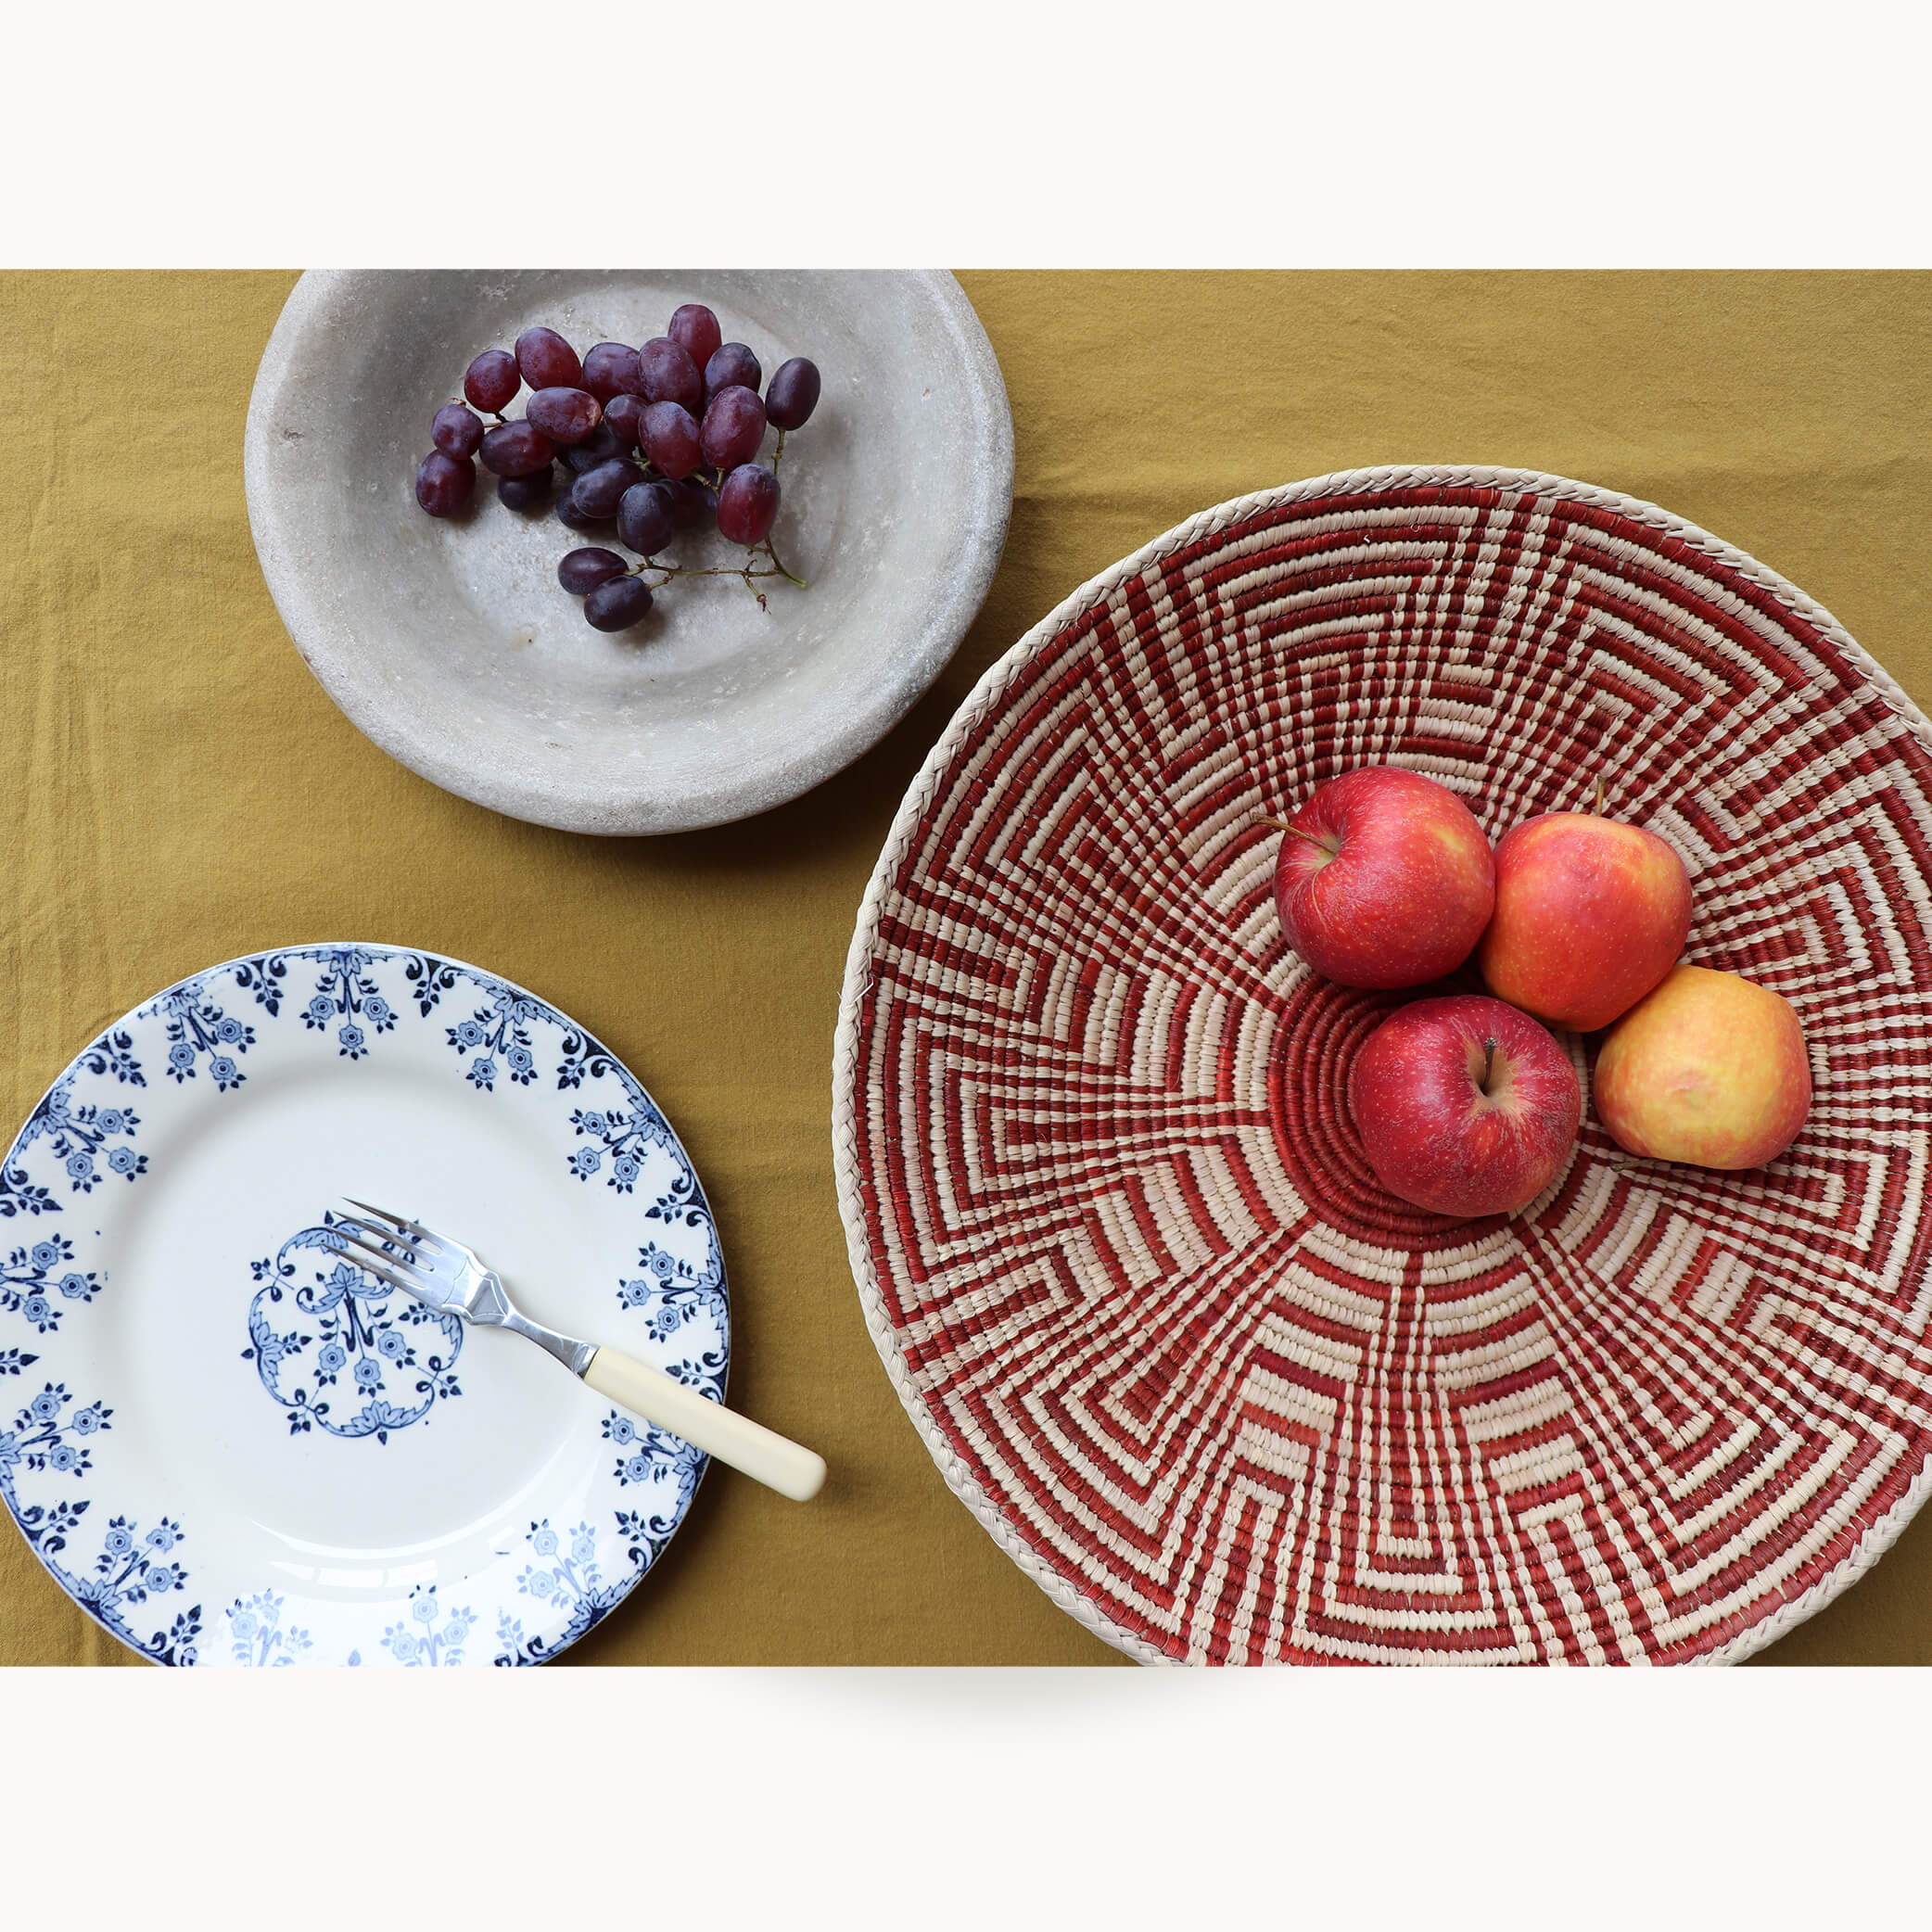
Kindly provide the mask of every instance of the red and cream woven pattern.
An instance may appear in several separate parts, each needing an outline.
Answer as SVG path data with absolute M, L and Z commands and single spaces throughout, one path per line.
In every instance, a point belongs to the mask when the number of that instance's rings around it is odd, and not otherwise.
M 864 903 L 849 964 L 835 1065 L 834 1148 L 854 1268 L 880 1353 L 948 1481 L 1014 1558 L 1071 1613 L 1146 1661 L 1656 1661 L 1735 1659 L 1820 1607 L 1884 1550 L 1922 1499 L 1932 1440 L 1932 1290 L 1926 1215 L 1931 757 L 1925 718 L 1827 614 L 1751 559 L 1649 505 L 1533 473 L 1416 469 L 1332 476 L 1206 513 L 1076 593 L 986 675 L 912 786 Z M 1589 807 L 1600 776 L 1615 814 L 1652 827 L 1684 855 L 1697 893 L 1688 957 L 1759 978 L 1793 1001 L 1811 1042 L 1817 1099 L 1796 1147 L 1770 1170 L 1732 1176 L 1628 1160 L 1589 1116 L 1568 1174 L 1522 1217 L 1452 1225 L 1382 1196 L 1353 1143 L 1342 1101 L 1351 1054 L 1393 999 L 1317 983 L 1283 945 L 1269 895 L 1277 834 L 1255 823 L 1353 765 L 1406 764 L 1456 789 L 1493 837 L 1534 812 Z

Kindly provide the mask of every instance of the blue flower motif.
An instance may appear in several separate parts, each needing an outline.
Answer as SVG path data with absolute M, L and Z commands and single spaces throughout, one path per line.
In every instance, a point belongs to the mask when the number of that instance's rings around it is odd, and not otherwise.
M 34 1243 L 30 1252 L 30 1261 L 37 1270 L 45 1271 L 58 1263 L 63 1257 L 63 1248 L 52 1240 Z
M 392 1023 L 392 1012 L 386 1000 L 379 996 L 372 996 L 363 1001 L 363 1013 L 368 1022 L 379 1030 L 387 1029 Z
M 487 1036 L 483 1027 L 474 1019 L 464 1021 L 454 1027 L 447 1030 L 451 1042 L 461 1048 L 467 1049 L 476 1047 L 483 1043 Z
M 165 1565 L 150 1565 L 146 1570 L 142 1580 L 147 1589 L 157 1594 L 163 1594 L 177 1587 L 179 1580 L 175 1570 Z
M 608 1130 L 608 1125 L 603 1112 L 592 1111 L 584 1111 L 578 1113 L 577 1124 L 580 1133 L 594 1138 L 603 1138 Z
M 641 1453 L 632 1456 L 619 1466 L 620 1478 L 626 1483 L 642 1483 L 649 1481 L 652 1473 L 651 1458 L 645 1454 Z
M 497 1070 L 493 1061 L 485 1055 L 472 1062 L 468 1076 L 479 1090 L 492 1090 Z
M 47 1323 L 52 1316 L 52 1305 L 44 1295 L 36 1293 L 25 1297 L 21 1305 L 21 1311 L 24 1317 L 38 1328 Z
M 234 1045 L 243 1040 L 247 1030 L 240 1022 L 232 1017 L 224 1017 L 217 1023 L 214 1030 L 216 1038 L 223 1044 Z
M 91 1177 L 95 1173 L 93 1153 L 86 1150 L 79 1150 L 69 1156 L 65 1164 L 67 1174 L 77 1182 Z
M 434 1624 L 439 1613 L 434 1588 L 413 1596 L 411 1607 L 412 1613 L 416 1621 L 425 1624 Z
M 191 1073 L 196 1057 L 196 1049 L 188 1041 L 176 1041 L 169 1048 L 168 1058 L 171 1066 L 178 1071 L 178 1074 Z
M 55 1471 L 65 1472 L 72 1470 L 80 1462 L 80 1454 L 70 1445 L 63 1443 L 56 1445 L 48 1452 L 48 1464 Z
M 659 1280 L 667 1282 L 673 1278 L 677 1271 L 677 1265 L 674 1257 L 668 1252 L 654 1246 L 644 1257 L 647 1265 Z
M 334 999 L 324 994 L 317 994 L 310 1002 L 304 1012 L 305 1024 L 311 1028 L 320 1028 L 328 1024 L 335 1015 L 336 1009 Z
M 579 1533 L 573 1541 L 570 1553 L 572 1560 L 581 1567 L 593 1563 L 596 1553 L 594 1541 L 591 1536 Z
M 249 1264 L 258 1288 L 248 1311 L 249 1348 L 244 1350 L 269 1395 L 286 1410 L 290 1435 L 319 1432 L 348 1440 L 370 1437 L 386 1445 L 391 1432 L 423 1419 L 437 1402 L 463 1395 L 454 1368 L 464 1341 L 458 1318 L 431 1313 L 406 1295 L 375 1284 L 369 1267 L 359 1267 L 343 1252 L 341 1230 L 325 1224 L 307 1227 L 286 1241 L 276 1255 Z M 385 1369 L 414 1365 L 426 1354 L 423 1376 L 403 1385 L 407 1392 L 392 1401 Z M 361 1398 L 359 1405 L 333 1405 L 324 1393 L 347 1370 Z M 290 1288 L 305 1277 L 305 1264 L 312 1266 L 311 1285 Z
M 400 1662 L 408 1663 L 416 1657 L 421 1646 L 415 1635 L 405 1628 L 397 1626 L 387 1640 L 393 1654 Z
M 145 1541 L 148 1546 L 163 1554 L 172 1550 L 178 1539 L 178 1531 L 175 1525 L 164 1520 L 147 1532 Z
M 532 1532 L 528 1540 L 533 1550 L 537 1555 L 547 1557 L 555 1555 L 559 1545 L 557 1534 L 547 1523 Z
M 259 1626 L 255 1615 L 246 1608 L 230 1611 L 229 1619 L 231 1633 L 237 1641 L 245 1643 L 253 1638 Z
M 76 1413 L 70 1425 L 74 1433 L 82 1435 L 90 1435 L 104 1426 L 103 1413 L 97 1405 L 90 1405 Z
M 598 1171 L 601 1162 L 601 1156 L 597 1150 L 586 1147 L 576 1150 L 571 1157 L 571 1166 L 579 1178 L 585 1178 Z
M 620 1289 L 620 1302 L 627 1307 L 640 1307 L 649 1300 L 655 1290 L 652 1283 L 642 1279 L 625 1282 Z
M 130 1175 L 137 1169 L 139 1162 L 134 1150 L 125 1146 L 121 1146 L 108 1150 L 108 1163 L 111 1171 L 118 1175 Z
M 530 1072 L 534 1067 L 534 1058 L 528 1049 L 513 1044 L 506 1051 L 505 1059 L 513 1074 L 520 1074 Z
M 341 1054 L 353 1060 L 360 1058 L 364 1046 L 364 1036 L 362 1029 L 350 1022 L 342 1025 L 337 1035 Z
M 237 1080 L 238 1071 L 236 1062 L 227 1055 L 216 1055 L 210 1059 L 209 1072 L 219 1087 L 225 1087 Z
M 614 1161 L 614 1185 L 621 1191 L 629 1191 L 641 1171 L 641 1164 L 634 1155 L 628 1151 L 617 1155 Z
M 62 1277 L 58 1285 L 59 1291 L 63 1297 L 71 1300 L 84 1300 L 89 1296 L 93 1284 L 87 1277 L 78 1272 L 70 1272 Z
M 605 1423 L 605 1431 L 607 1438 L 621 1446 L 625 1446 L 636 1440 L 637 1432 L 635 1425 L 628 1417 L 613 1414 Z
M 44 1424 L 54 1422 L 65 1402 L 64 1389 L 49 1386 L 30 1404 L 30 1415 L 37 1421 Z
M 133 1537 L 123 1525 L 117 1524 L 107 1532 L 103 1545 L 110 1556 L 120 1557 L 128 1554 L 133 1548 Z
M 519 1581 L 527 1593 L 539 1598 L 548 1598 L 553 1592 L 555 1580 L 547 1572 L 532 1569 L 527 1570 Z
M 128 1124 L 127 1117 L 121 1109 L 109 1107 L 101 1110 L 96 1116 L 96 1125 L 102 1133 L 110 1136 L 121 1134 Z

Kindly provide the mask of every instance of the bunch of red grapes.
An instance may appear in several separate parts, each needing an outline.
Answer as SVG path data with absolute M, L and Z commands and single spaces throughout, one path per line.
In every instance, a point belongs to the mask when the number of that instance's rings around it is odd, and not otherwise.
M 558 565 L 560 584 L 583 600 L 586 619 L 603 632 L 628 629 L 648 614 L 655 591 L 677 575 L 733 575 L 747 582 L 771 575 L 800 582 L 779 562 L 770 535 L 781 498 L 776 471 L 787 434 L 808 420 L 820 396 L 820 373 L 810 360 L 794 357 L 778 368 L 760 398 L 761 365 L 746 344 L 723 342 L 718 318 L 703 304 L 686 304 L 673 313 L 666 334 L 637 348 L 602 341 L 580 358 L 561 334 L 540 325 L 523 332 L 512 350 L 488 350 L 473 360 L 463 381 L 466 402 L 451 400 L 435 413 L 432 450 L 418 468 L 414 489 L 419 505 L 434 517 L 458 515 L 475 498 L 477 459 L 498 477 L 497 497 L 509 509 L 534 514 L 552 502 L 558 520 L 576 532 L 614 534 L 640 563 L 601 545 L 574 549 Z M 678 531 L 714 524 L 722 536 L 753 553 L 742 568 L 696 571 L 655 561 Z M 769 466 L 757 461 L 769 426 L 781 433 Z M 503 414 L 526 385 L 531 391 L 520 420 Z M 487 429 L 477 411 L 496 417 Z M 755 567 L 761 553 L 772 567 Z

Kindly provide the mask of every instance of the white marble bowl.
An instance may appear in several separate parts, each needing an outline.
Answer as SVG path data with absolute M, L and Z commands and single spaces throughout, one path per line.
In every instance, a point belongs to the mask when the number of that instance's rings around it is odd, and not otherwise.
M 519 819 L 593 834 L 660 833 L 742 819 L 804 793 L 871 747 L 933 682 L 977 613 L 1000 557 L 1011 501 L 1012 434 L 1005 390 L 989 342 L 957 281 L 940 272 L 309 272 L 293 290 L 263 356 L 248 415 L 245 474 L 252 530 L 270 591 L 303 660 L 357 729 L 412 769 L 450 791 Z M 703 300 L 770 372 L 792 354 L 810 355 L 825 377 L 818 411 L 785 444 L 776 544 L 808 590 L 766 582 L 767 609 L 734 578 L 676 579 L 641 626 L 615 636 L 593 631 L 554 577 L 559 557 L 591 538 L 502 507 L 480 466 L 476 508 L 462 519 L 432 520 L 413 502 L 413 479 L 437 407 L 456 395 L 471 357 L 540 322 L 560 329 L 581 352 L 604 338 L 635 345 L 662 332 L 674 308 Z M 744 556 L 713 534 L 681 537 L 667 554 L 681 563 L 723 563 Z

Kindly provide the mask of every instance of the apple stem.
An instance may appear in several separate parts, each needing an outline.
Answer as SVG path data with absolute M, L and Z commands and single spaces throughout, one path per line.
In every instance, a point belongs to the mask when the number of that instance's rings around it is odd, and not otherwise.
M 1479 1088 L 1486 1097 L 1489 1093 L 1496 1040 L 1492 1036 L 1485 1039 L 1485 1058 L 1483 1070 Z
M 1265 817 L 1256 822 L 1291 834 L 1300 838 L 1332 857 L 1332 850 L 1319 839 L 1285 821 Z
M 1595 781 L 1595 794 L 1594 809 L 1595 815 L 1601 816 L 1604 810 L 1606 795 L 1605 782 L 1599 774 Z

